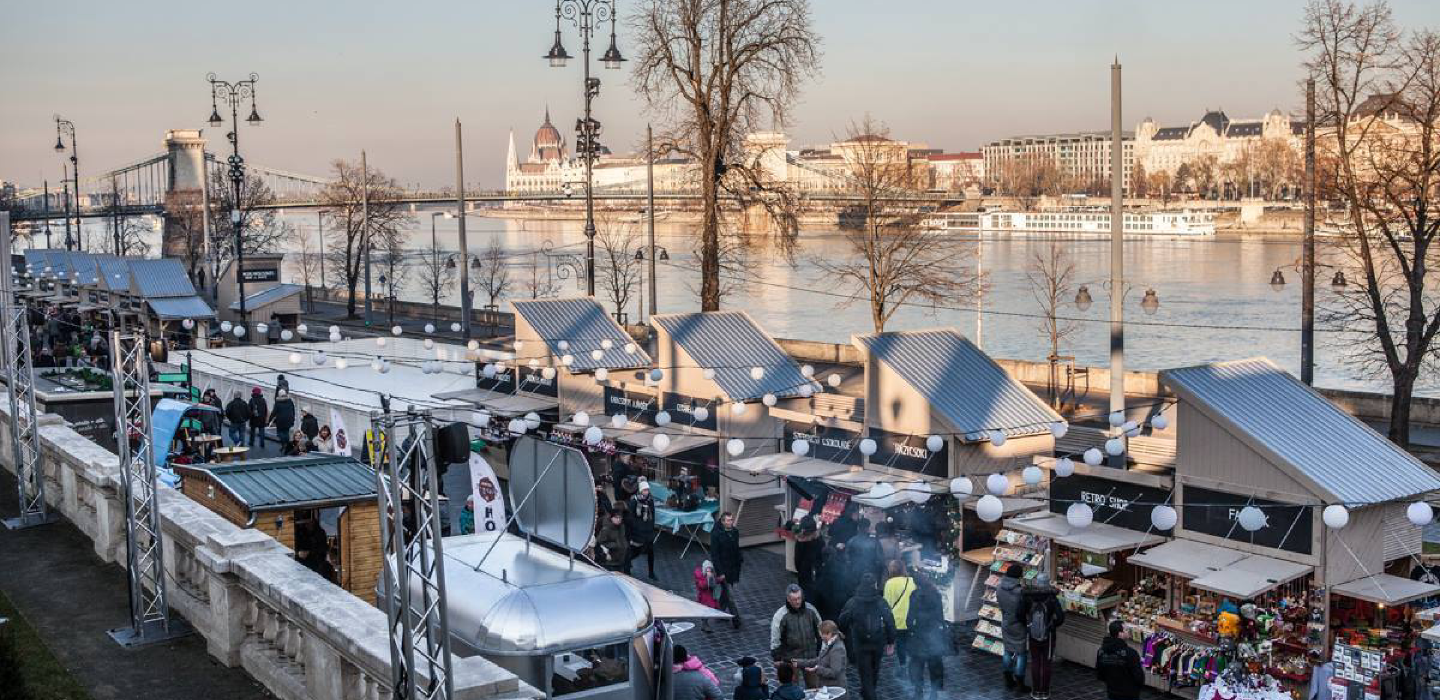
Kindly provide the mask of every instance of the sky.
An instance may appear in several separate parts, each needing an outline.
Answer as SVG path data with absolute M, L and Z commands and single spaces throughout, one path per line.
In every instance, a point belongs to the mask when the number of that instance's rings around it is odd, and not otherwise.
M 166 129 L 203 127 L 210 110 L 207 71 L 232 80 L 258 72 L 258 107 L 266 123 L 241 131 L 242 153 L 249 162 L 303 174 L 327 175 L 332 161 L 368 151 L 368 162 L 406 185 L 438 186 L 454 183 L 453 122 L 464 122 L 466 181 L 490 188 L 502 184 L 507 136 L 512 128 L 523 157 L 547 107 L 569 142 L 580 103 L 579 62 L 553 69 L 542 59 L 555 30 L 552 0 L 431 0 L 403 3 L 356 0 L 253 0 L 243 3 L 78 0 L 73 3 L 2 1 L 0 35 L 0 178 L 30 185 L 60 178 L 61 158 L 54 153 L 54 113 L 76 122 L 82 178 L 158 154 Z M 1124 121 L 1128 129 L 1147 115 L 1164 124 L 1186 124 L 1210 108 L 1223 108 L 1232 118 L 1255 117 L 1273 108 L 1298 111 L 1301 56 L 1291 41 L 1305 4 L 1300 0 L 1214 0 L 1201 4 L 1118 0 L 991 2 L 959 0 L 810 0 L 816 29 L 823 39 L 820 74 L 806 85 L 787 130 L 797 145 L 827 143 L 867 113 L 888 124 L 894 137 L 957 152 L 1009 135 L 1108 128 L 1109 65 L 1116 54 L 1125 68 Z M 599 70 L 603 84 L 594 109 L 613 151 L 629 151 L 640 141 L 649 116 L 626 71 Z M 1391 0 L 1402 27 L 1440 27 L 1440 1 Z M 629 49 L 628 0 L 619 0 L 621 53 Z M 578 55 L 579 41 L 568 22 L 563 29 L 569 53 Z M 214 149 L 224 146 L 222 130 L 205 129 Z

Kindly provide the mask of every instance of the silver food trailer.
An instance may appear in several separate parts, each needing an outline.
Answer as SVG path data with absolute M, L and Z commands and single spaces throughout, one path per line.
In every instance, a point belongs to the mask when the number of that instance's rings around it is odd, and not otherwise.
M 462 656 L 479 655 L 509 670 L 550 698 L 649 700 L 668 700 L 670 636 L 658 630 L 666 619 L 725 618 L 729 615 L 592 564 L 582 555 L 591 538 L 595 509 L 593 476 L 583 454 L 572 448 L 522 437 L 511 452 L 509 499 L 522 534 L 495 532 L 446 538 L 443 542 L 447 617 L 453 652 Z

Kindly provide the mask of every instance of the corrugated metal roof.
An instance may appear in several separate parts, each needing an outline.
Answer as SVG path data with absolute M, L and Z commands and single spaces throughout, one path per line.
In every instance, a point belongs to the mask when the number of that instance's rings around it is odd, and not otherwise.
M 635 342 L 616 322 L 596 300 L 586 297 L 577 298 L 512 301 L 515 313 L 524 319 L 541 337 L 555 356 L 572 355 L 571 371 L 584 371 L 603 367 L 609 369 L 624 369 L 646 367 L 651 364 L 651 359 L 644 349 L 637 345 L 634 354 L 624 352 L 624 346 Z M 601 350 L 602 356 L 598 361 L 591 357 L 594 350 Z M 562 351 L 557 344 L 562 340 L 568 342 L 568 348 Z M 602 343 L 608 339 L 613 346 L 609 349 L 604 349 Z
M 130 288 L 129 275 L 130 269 L 129 260 L 111 255 L 99 255 L 94 257 L 103 276 L 100 284 L 105 288 L 114 291 L 129 292 Z
M 265 305 L 280 301 L 300 293 L 305 289 L 302 285 L 282 283 L 246 296 L 247 311 L 253 311 Z M 230 309 L 237 311 L 241 308 L 237 300 L 230 305 Z
M 96 256 L 87 253 L 77 252 L 70 252 L 68 255 L 71 280 L 77 284 L 86 285 L 92 285 L 98 282 L 98 270 Z
M 196 292 L 180 260 L 171 258 L 141 259 L 128 261 L 133 283 L 133 287 L 138 295 L 147 299 L 174 297 L 196 296 Z
M 67 262 L 62 255 L 64 251 L 47 249 L 33 249 L 25 251 L 26 263 L 33 275 L 59 275 L 68 274 L 68 267 Z M 46 268 L 50 268 L 47 272 Z
M 1265 358 L 1252 359 L 1161 371 L 1159 379 L 1182 399 L 1282 468 L 1319 489 L 1321 496 L 1333 501 L 1356 504 L 1389 501 L 1440 489 L 1440 476 L 1417 459 Z
M 716 383 L 729 399 L 741 401 L 760 398 L 769 392 L 780 398 L 798 396 L 800 387 L 808 383 L 818 386 L 806 379 L 792 358 L 744 312 L 732 311 L 652 316 L 652 323 L 664 330 L 700 367 L 714 370 Z M 764 369 L 761 379 L 755 380 L 750 373 L 755 366 Z
M 196 296 L 188 297 L 168 297 L 152 299 L 147 299 L 146 302 L 161 320 L 169 320 L 190 318 L 194 319 L 215 318 L 216 314 L 205 301 Z
M 369 467 L 352 458 L 338 455 L 306 456 L 258 460 L 213 466 L 208 472 L 252 510 L 304 503 L 372 500 L 376 495 L 375 474 Z
M 947 421 L 967 443 L 988 439 L 987 431 L 1000 430 L 1010 436 L 1032 435 L 1050 432 L 1051 425 L 1064 419 L 1024 385 L 1011 377 L 983 351 L 951 328 L 931 331 L 899 332 L 857 336 L 854 342 L 897 373 L 930 403 L 933 411 Z

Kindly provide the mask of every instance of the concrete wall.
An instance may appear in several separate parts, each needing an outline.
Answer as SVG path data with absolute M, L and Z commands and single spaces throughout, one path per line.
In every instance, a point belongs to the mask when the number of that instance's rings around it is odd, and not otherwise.
M 243 529 L 174 490 L 161 487 L 158 497 L 171 609 L 185 618 L 206 641 L 210 654 L 229 667 L 240 666 L 281 700 L 389 700 L 390 666 L 386 614 L 296 563 L 291 551 L 261 532 Z M 96 554 L 104 561 L 125 565 L 125 506 L 117 456 L 88 441 L 57 416 L 42 414 L 40 421 L 41 458 L 47 501 L 93 541 Z M 542 695 L 509 673 L 481 657 L 454 659 L 456 698 L 538 698 Z M 10 459 L 9 403 L 0 397 L 0 450 L 6 470 L 15 471 Z

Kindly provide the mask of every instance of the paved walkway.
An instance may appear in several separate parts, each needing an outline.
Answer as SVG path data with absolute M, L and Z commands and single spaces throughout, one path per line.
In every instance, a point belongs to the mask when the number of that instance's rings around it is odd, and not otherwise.
M 0 527 L 0 588 L 46 643 L 58 660 L 77 678 L 95 700 L 143 698 L 147 700 L 247 700 L 273 697 L 242 670 L 226 668 L 207 654 L 204 638 L 194 635 L 178 640 L 132 650 L 123 649 L 108 638 L 107 630 L 128 624 L 128 598 L 126 576 L 121 566 L 99 562 L 89 538 L 64 520 L 45 526 L 13 531 Z M 11 474 L 0 469 L 0 512 L 7 517 L 17 512 L 16 482 Z

